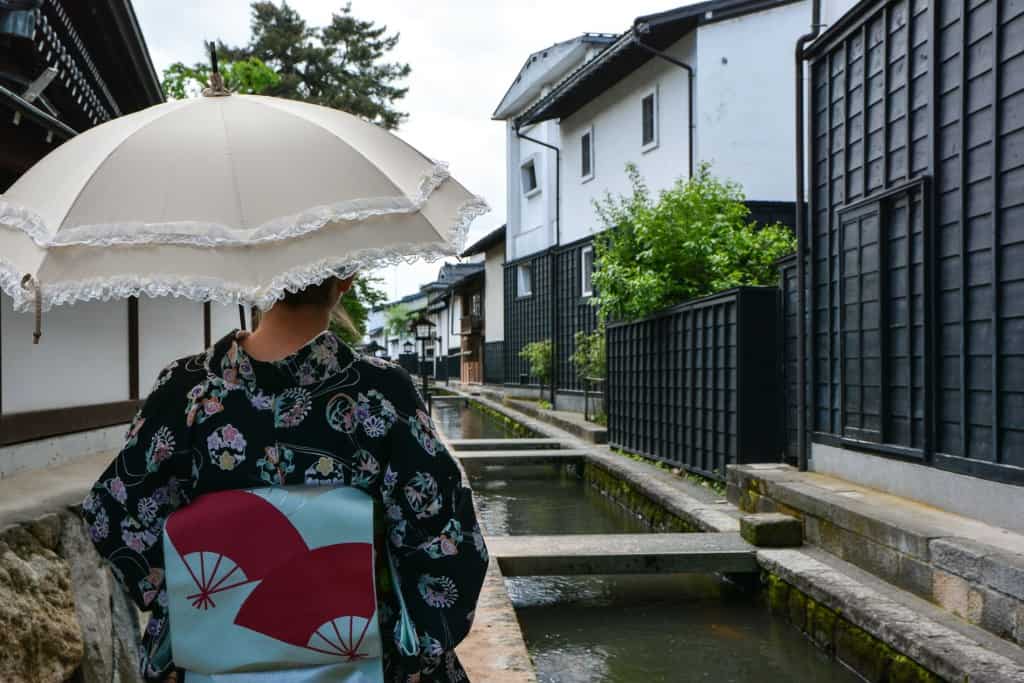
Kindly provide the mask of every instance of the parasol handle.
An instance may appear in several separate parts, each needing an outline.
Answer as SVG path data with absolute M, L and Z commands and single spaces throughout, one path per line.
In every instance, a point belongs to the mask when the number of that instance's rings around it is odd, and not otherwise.
M 28 273 L 22 277 L 21 285 L 23 289 L 33 292 L 34 296 L 35 312 L 35 326 L 33 334 L 33 344 L 38 344 L 42 333 L 41 330 L 42 306 L 41 290 L 39 282 Z

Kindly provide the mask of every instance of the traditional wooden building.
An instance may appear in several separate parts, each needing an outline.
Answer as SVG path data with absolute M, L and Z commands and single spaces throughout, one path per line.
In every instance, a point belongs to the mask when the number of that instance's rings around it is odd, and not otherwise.
M 879 0 L 860 3 L 828 28 L 808 49 L 809 73 L 807 296 L 808 321 L 807 406 L 811 467 L 983 518 L 979 506 L 1019 506 L 1021 490 L 980 480 L 1024 485 L 1024 5 L 1002 0 Z M 790 290 L 797 285 L 790 268 L 786 281 Z
M 41 344 L 32 345 L 32 315 L 13 311 L 10 298 L 0 294 L 0 476 L 119 447 L 124 429 L 161 368 L 173 359 L 200 351 L 214 339 L 235 327 L 251 325 L 237 307 L 207 305 L 172 299 L 90 302 L 52 310 L 44 315 Z M 162 91 L 131 3 L 127 0 L 0 0 L 0 189 L 4 189 L 58 144 L 94 126 L 163 101 Z

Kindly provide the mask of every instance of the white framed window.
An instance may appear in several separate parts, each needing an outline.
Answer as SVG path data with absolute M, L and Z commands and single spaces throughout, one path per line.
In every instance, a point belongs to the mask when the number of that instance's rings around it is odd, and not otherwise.
M 521 264 L 517 266 L 517 297 L 526 297 L 532 295 L 532 268 L 531 264 Z
M 581 153 L 580 162 L 580 174 L 582 183 L 593 179 L 594 175 L 594 140 L 593 127 L 591 126 L 581 135 L 580 142 Z
M 521 176 L 521 184 L 523 195 L 528 198 L 541 193 L 535 159 L 532 157 L 522 163 L 520 168 Z
M 657 147 L 659 143 L 659 101 L 657 88 L 653 88 L 642 95 L 641 100 L 641 150 L 646 152 Z
M 594 251 L 593 246 L 586 246 L 581 251 L 581 293 L 583 297 L 589 297 L 593 295 L 593 288 L 592 279 L 594 268 Z

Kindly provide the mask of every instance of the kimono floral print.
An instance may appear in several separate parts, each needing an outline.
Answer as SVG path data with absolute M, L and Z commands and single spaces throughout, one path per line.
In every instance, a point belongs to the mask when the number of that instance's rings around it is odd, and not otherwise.
M 381 503 L 387 523 L 383 533 L 393 552 L 402 591 L 420 643 L 419 658 L 401 657 L 389 638 L 385 648 L 385 680 L 400 683 L 418 679 L 422 683 L 466 681 L 453 647 L 468 633 L 488 560 L 468 490 L 462 488 L 458 468 L 441 443 L 410 378 L 403 370 L 377 359 L 358 356 L 327 331 L 287 358 L 270 364 L 249 359 L 232 333 L 202 355 L 174 362 L 161 373 L 149 398 L 129 429 L 124 448 L 93 488 L 83 504 L 92 539 L 140 608 L 152 613 L 144 638 L 143 675 L 160 679 L 174 667 L 169 635 L 161 537 L 164 522 L 173 511 L 207 492 L 278 485 L 353 486 L 365 490 Z M 393 593 L 384 589 L 378 599 L 382 634 L 393 634 L 400 608 Z

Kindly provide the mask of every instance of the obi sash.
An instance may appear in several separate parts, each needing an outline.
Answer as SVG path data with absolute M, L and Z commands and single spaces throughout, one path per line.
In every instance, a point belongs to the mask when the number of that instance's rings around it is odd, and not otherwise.
M 352 487 L 321 488 L 296 486 L 223 491 L 204 495 L 169 516 L 164 529 L 165 571 L 172 652 L 175 664 L 186 671 L 186 683 L 282 682 L 287 683 L 381 683 L 383 679 L 381 633 L 378 625 L 372 497 Z

